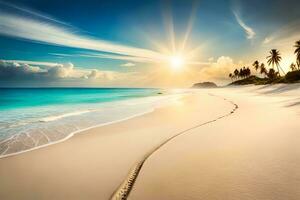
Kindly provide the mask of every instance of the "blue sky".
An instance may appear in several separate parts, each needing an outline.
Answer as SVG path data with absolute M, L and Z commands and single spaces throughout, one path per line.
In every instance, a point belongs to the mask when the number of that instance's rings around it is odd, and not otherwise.
M 37 86 L 120 86 L 184 86 L 196 81 L 208 80 L 225 81 L 226 75 L 233 67 L 241 65 L 248 65 L 257 58 L 263 62 L 270 48 L 278 48 L 286 58 L 284 64 L 292 61 L 292 46 L 300 32 L 299 26 L 300 22 L 300 3 L 294 0 L 284 1 L 237 1 L 215 0 L 191 1 L 187 0 L 167 1 L 141 1 L 135 0 L 89 1 L 25 0 L 0 1 L 0 42 L 1 46 L 0 81 L 1 86 L 16 86 L 20 85 Z M 185 66 L 183 70 L 176 73 L 168 68 L 170 57 L 179 55 L 185 59 Z

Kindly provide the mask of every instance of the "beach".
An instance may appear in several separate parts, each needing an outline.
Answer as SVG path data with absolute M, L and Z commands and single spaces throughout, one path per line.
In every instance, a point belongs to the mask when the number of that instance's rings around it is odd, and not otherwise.
M 128 199 L 282 199 L 300 199 L 300 142 L 299 138 L 300 130 L 299 119 L 300 113 L 299 84 L 289 85 L 233 87 L 214 89 L 196 89 L 191 93 L 169 102 L 168 106 L 158 107 L 152 112 L 120 122 L 90 129 L 80 133 L 65 141 L 32 151 L 0 159 L 0 199 L 58 199 L 110 199 L 127 178 L 129 173 L 138 162 L 144 162 L 128 195 Z

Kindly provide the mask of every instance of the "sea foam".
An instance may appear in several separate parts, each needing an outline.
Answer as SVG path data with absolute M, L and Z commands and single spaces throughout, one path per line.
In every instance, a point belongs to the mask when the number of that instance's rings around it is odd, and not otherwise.
M 83 110 L 81 111 L 72 112 L 68 113 L 59 115 L 44 117 L 46 118 L 42 118 L 38 121 L 43 122 L 48 122 L 57 120 L 67 117 L 79 115 L 91 112 L 94 110 Z

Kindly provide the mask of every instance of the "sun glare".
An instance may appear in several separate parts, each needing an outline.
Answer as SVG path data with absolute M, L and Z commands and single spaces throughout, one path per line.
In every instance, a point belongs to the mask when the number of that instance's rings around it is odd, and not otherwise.
M 181 69 L 183 67 L 184 63 L 184 59 L 180 56 L 173 56 L 170 58 L 170 62 L 172 69 L 177 70 Z

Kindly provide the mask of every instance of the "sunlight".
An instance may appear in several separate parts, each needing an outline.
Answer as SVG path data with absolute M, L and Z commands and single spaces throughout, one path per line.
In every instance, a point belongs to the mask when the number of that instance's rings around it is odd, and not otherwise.
M 290 65 L 293 63 L 295 63 L 295 58 L 293 54 L 292 54 L 288 51 L 283 53 L 282 54 L 282 60 L 280 64 L 280 65 L 286 73 L 287 72 L 290 70 Z
M 162 38 L 160 33 L 159 36 L 160 39 L 153 37 L 157 36 L 157 32 L 150 33 L 142 32 L 142 33 L 146 38 L 154 47 L 156 51 L 161 54 L 161 58 L 150 60 L 156 62 L 157 61 L 158 64 L 162 64 L 168 68 L 168 71 L 181 72 L 176 74 L 181 76 L 188 71 L 188 68 L 195 68 L 192 66 L 201 65 L 207 65 L 209 62 L 201 62 L 201 53 L 203 49 L 205 49 L 209 41 L 202 42 L 198 41 L 197 43 L 192 42 L 193 36 L 192 31 L 193 33 L 194 24 L 196 17 L 198 7 L 198 3 L 195 1 L 189 14 L 190 14 L 185 24 L 186 27 L 182 27 L 179 29 L 175 27 L 171 6 L 170 8 L 168 4 L 164 9 L 162 15 L 166 35 Z M 174 76 L 175 72 L 170 75 Z
M 170 62 L 172 69 L 177 70 L 181 69 L 182 68 L 184 64 L 184 60 L 182 56 L 174 55 L 176 56 L 172 56 L 170 59 Z

